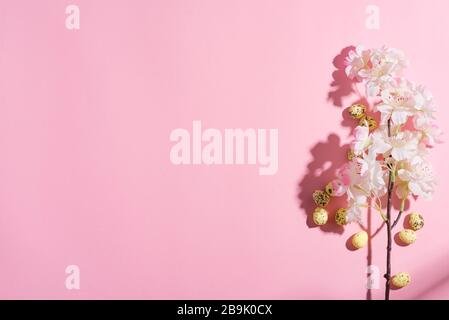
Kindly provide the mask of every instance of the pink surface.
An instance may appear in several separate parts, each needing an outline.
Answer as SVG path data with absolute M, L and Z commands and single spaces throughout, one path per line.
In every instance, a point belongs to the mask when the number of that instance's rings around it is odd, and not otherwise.
M 366 299 L 367 250 L 349 251 L 344 243 L 359 228 L 354 225 L 343 230 L 308 228 L 309 192 L 324 184 L 346 151 L 338 146 L 348 142 L 350 129 L 342 118 L 343 109 L 357 98 L 342 87 L 331 87 L 334 59 L 344 47 L 361 43 L 371 48 L 386 45 L 403 49 L 412 62 L 406 76 L 427 86 L 435 95 L 440 126 L 449 133 L 448 57 L 449 3 L 445 1 L 281 1 L 277 0 L 151 1 L 100 0 L 48 1 L 0 0 L 0 298 L 261 298 L 276 299 L 321 298 Z M 426 225 L 413 247 L 393 246 L 393 272 L 408 271 L 414 280 L 409 287 L 392 293 L 392 298 L 449 298 L 449 218 L 446 211 L 449 174 L 447 169 L 448 143 L 433 150 L 432 160 L 440 177 L 433 203 L 421 200 L 411 206 L 425 215 Z M 279 128 L 279 170 L 275 176 L 260 176 L 254 166 L 174 166 L 170 161 L 170 132 L 177 127 L 191 129 L 193 120 L 202 120 L 203 126 L 215 128 Z M 386 241 L 383 230 L 372 241 L 371 263 L 383 271 Z M 81 30 L 72 31 L 65 29 L 65 6 L 77 3 L 81 12 Z M 65 289 L 65 267 L 74 264 L 81 268 L 81 290 Z M 380 7 L 380 30 L 367 30 L 365 8 L 369 3 Z M 378 228 L 381 219 L 373 212 L 371 230 Z M 379 290 L 372 290 L 372 298 L 382 298 L 383 279 Z

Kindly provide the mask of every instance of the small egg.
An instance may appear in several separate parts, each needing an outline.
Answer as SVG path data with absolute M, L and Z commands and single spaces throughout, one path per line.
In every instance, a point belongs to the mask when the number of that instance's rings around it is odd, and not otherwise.
M 320 226 L 326 224 L 328 220 L 328 212 L 324 208 L 318 208 L 317 207 L 313 213 L 313 220 L 315 224 Z
M 350 115 L 353 119 L 361 119 L 365 114 L 366 110 L 366 106 L 365 106 L 362 104 L 354 104 L 348 108 L 348 111 Z
M 346 225 L 347 221 L 347 217 L 346 215 L 347 211 L 346 208 L 341 208 L 339 209 L 338 209 L 335 215 L 335 220 L 338 225 Z
M 317 190 L 313 193 L 313 199 L 314 201 L 318 206 L 325 207 L 327 206 L 330 200 L 330 197 L 325 191 Z
M 411 282 L 411 278 L 409 274 L 405 272 L 401 272 L 392 277 L 391 282 L 393 285 L 394 286 L 398 288 L 402 288 L 406 286 Z
M 411 228 L 416 231 L 421 229 L 424 225 L 424 219 L 420 214 L 416 213 L 411 213 L 408 221 Z
M 350 162 L 351 161 L 355 158 L 355 154 L 353 150 L 351 149 L 349 149 L 347 153 L 347 158 Z
M 353 235 L 352 239 L 352 243 L 354 247 L 358 249 L 362 248 L 366 246 L 368 242 L 368 236 L 367 232 L 363 231 L 361 231 Z
M 368 126 L 369 130 L 375 130 L 377 127 L 377 123 L 375 119 L 369 116 L 365 116 L 363 117 L 362 117 L 359 123 L 360 126 Z
M 325 190 L 325 192 L 330 196 L 332 196 L 333 190 L 333 186 L 332 182 L 330 182 L 326 185 Z
M 336 179 L 334 179 L 326 185 L 325 190 L 326 193 L 330 196 L 337 197 L 341 196 L 346 192 L 346 188 L 341 181 L 342 180 Z
M 410 229 L 405 229 L 399 232 L 399 237 L 401 241 L 405 244 L 409 245 L 415 242 L 417 237 L 415 231 Z

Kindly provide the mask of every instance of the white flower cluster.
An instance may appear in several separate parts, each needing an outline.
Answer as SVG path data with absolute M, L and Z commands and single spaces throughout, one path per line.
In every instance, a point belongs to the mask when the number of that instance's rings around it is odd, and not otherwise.
M 394 189 L 398 197 L 403 200 L 411 196 L 430 198 L 434 190 L 435 182 L 431 164 L 426 159 L 430 148 L 440 141 L 441 132 L 434 122 L 434 108 L 432 95 L 421 86 L 416 85 L 402 78 L 401 73 L 407 63 L 403 53 L 398 50 L 385 47 L 378 49 L 365 49 L 360 46 L 348 54 L 346 73 L 351 80 L 365 84 L 367 95 L 375 101 L 372 111 L 381 113 L 379 127 L 359 126 L 355 129 L 355 137 L 352 145 L 353 159 L 338 171 L 334 185 L 338 185 L 340 194 L 346 193 L 348 197 L 347 222 L 360 221 L 363 208 L 367 207 L 370 197 L 377 204 L 377 208 L 381 208 L 381 197 L 385 195 L 387 191 L 389 178 L 393 180 Z

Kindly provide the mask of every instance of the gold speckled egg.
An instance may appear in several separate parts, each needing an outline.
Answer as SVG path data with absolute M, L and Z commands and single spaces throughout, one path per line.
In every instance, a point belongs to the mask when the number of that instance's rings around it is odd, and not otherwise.
M 315 203 L 319 206 L 323 207 L 327 206 L 330 200 L 330 197 L 325 191 L 317 190 L 313 193 L 313 199 Z
M 360 126 L 368 126 L 369 130 L 375 130 L 377 127 L 377 123 L 375 119 L 369 116 L 365 116 L 363 117 L 362 117 L 359 123 Z
M 412 213 L 411 215 L 410 213 L 409 219 L 408 221 L 411 228 L 416 231 L 421 229 L 424 225 L 424 219 L 420 214 L 416 213 Z
M 326 185 L 325 190 L 325 191 L 328 195 L 332 196 L 333 190 L 333 186 L 332 182 L 330 182 Z
M 349 161 L 352 161 L 354 159 L 355 155 L 353 150 L 351 149 L 349 149 L 347 153 L 347 157 Z
M 320 208 L 316 208 L 313 214 L 313 220 L 316 225 L 321 225 L 319 226 L 326 224 L 328 220 L 328 213 L 326 209 L 318 207 Z
M 366 110 L 366 106 L 365 106 L 362 104 L 354 104 L 348 108 L 348 111 L 350 115 L 353 119 L 361 119 L 365 114 Z
M 368 242 L 368 236 L 367 232 L 363 231 L 361 231 L 353 235 L 352 239 L 352 243 L 354 247 L 358 249 L 362 248 L 366 246 Z
M 406 286 L 411 282 L 411 278 L 409 274 L 405 272 L 401 272 L 392 277 L 391 282 L 393 285 L 394 286 L 398 288 L 402 288 Z
M 346 187 L 340 179 L 334 179 L 326 185 L 325 190 L 325 191 L 329 196 L 334 197 L 339 197 L 345 194 L 347 189 Z
M 399 232 L 399 237 L 401 241 L 405 244 L 409 245 L 415 242 L 417 237 L 415 231 L 410 229 L 405 229 Z
M 347 221 L 347 219 L 346 212 L 347 212 L 346 208 L 341 208 L 339 209 L 338 209 L 335 216 L 335 220 L 338 225 L 346 225 Z

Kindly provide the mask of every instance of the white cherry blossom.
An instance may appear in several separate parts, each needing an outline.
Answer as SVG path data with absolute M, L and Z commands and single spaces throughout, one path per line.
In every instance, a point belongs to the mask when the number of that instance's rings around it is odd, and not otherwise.
M 353 150 L 355 155 L 361 155 L 364 151 L 369 145 L 370 143 L 369 128 L 366 126 L 359 126 L 355 128 L 354 132 L 354 136 L 355 138 L 353 144 Z
M 372 127 L 372 131 L 366 126 L 357 126 L 354 131 L 354 138 L 351 145 L 354 157 L 336 173 L 340 193 L 345 192 L 347 196 L 347 222 L 356 221 L 361 222 L 364 209 L 374 200 L 376 204 L 376 209 L 381 211 L 380 202 L 385 201 L 384 196 L 389 188 L 388 181 L 392 181 L 392 186 L 400 199 L 404 200 L 411 195 L 428 199 L 432 196 L 435 184 L 435 177 L 431 166 L 427 159 L 430 148 L 441 142 L 441 131 L 435 124 L 435 109 L 432 94 L 423 87 L 401 78 L 401 73 L 408 63 L 401 51 L 386 47 L 378 49 L 367 49 L 359 46 L 350 52 L 346 60 L 347 66 L 345 71 L 350 79 L 364 84 L 367 94 L 373 97 L 374 111 L 380 113 L 380 125 Z M 364 115 L 376 118 L 372 113 Z
M 371 50 L 365 50 L 363 46 L 359 45 L 355 49 L 350 51 L 346 60 L 347 65 L 345 69 L 346 74 L 350 79 L 361 80 L 366 77 L 369 72 L 367 71 L 371 69 Z
M 361 176 L 367 180 L 368 188 L 378 196 L 383 195 L 386 190 L 386 183 L 385 181 L 386 177 L 386 173 L 383 169 L 380 161 L 377 160 L 377 154 L 374 150 L 370 150 L 363 159 L 360 160 L 361 164 L 361 173 L 360 171 Z
M 409 131 L 403 131 L 389 138 L 389 142 L 392 147 L 391 151 L 391 155 L 396 161 L 408 160 L 412 159 L 417 153 L 418 149 L 418 144 L 419 142 L 417 136 L 413 133 Z
M 403 181 L 408 183 L 407 187 L 413 195 L 417 196 L 421 196 L 427 199 L 431 199 L 434 189 L 435 179 L 432 167 L 430 163 L 426 161 L 423 161 L 413 166 L 408 166 L 404 168 L 398 170 L 398 175 L 399 179 Z
M 385 47 L 379 49 L 369 50 L 363 48 L 363 46 L 357 46 L 354 50 L 350 51 L 346 60 L 347 66 L 345 70 L 349 78 L 365 82 L 367 92 L 368 96 L 376 96 L 387 86 L 391 85 L 394 81 L 394 79 L 402 70 L 409 63 L 402 52 L 396 49 Z
M 415 104 L 414 95 L 412 91 L 408 87 L 401 85 L 396 85 L 388 88 L 382 91 L 380 95 L 382 99 L 382 103 L 376 107 L 377 111 L 381 112 L 381 124 L 385 125 L 391 118 L 393 125 L 401 125 L 405 124 L 410 116 L 414 115 L 415 110 L 414 108 Z

